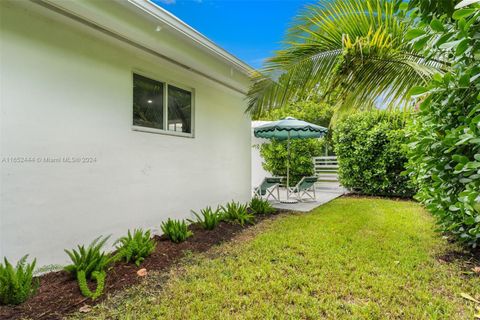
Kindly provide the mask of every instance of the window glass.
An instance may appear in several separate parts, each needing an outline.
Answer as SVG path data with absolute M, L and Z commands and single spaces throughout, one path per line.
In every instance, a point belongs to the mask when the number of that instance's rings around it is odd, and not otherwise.
M 191 92 L 169 85 L 168 88 L 168 130 L 173 131 L 187 133 L 191 133 L 192 105 L 192 99 Z
M 135 74 L 134 73 L 133 80 L 133 125 L 159 129 L 164 129 L 163 101 L 164 99 L 164 84 L 160 82 Z

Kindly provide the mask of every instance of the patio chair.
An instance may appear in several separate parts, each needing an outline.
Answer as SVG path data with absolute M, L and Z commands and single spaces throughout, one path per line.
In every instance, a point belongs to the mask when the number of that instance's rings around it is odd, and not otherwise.
M 262 198 L 265 197 L 267 201 L 271 196 L 275 201 L 280 201 L 279 188 L 279 186 L 281 182 L 281 177 L 265 177 L 261 184 L 257 187 L 254 190 L 254 196 Z
M 292 187 L 289 192 L 294 195 L 295 198 L 299 201 L 303 201 L 305 196 L 310 200 L 316 201 L 315 184 L 318 180 L 319 179 L 315 176 L 312 176 L 308 177 L 304 177 L 298 182 L 296 186 Z

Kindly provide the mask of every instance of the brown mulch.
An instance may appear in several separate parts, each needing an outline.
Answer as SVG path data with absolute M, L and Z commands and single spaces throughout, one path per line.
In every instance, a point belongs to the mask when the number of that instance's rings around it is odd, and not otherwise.
M 443 262 L 448 263 L 461 262 L 466 265 L 480 266 L 480 249 L 468 249 L 460 250 L 462 249 L 452 250 L 444 253 L 438 256 L 437 259 Z
M 23 318 L 42 319 L 61 319 L 65 316 L 79 310 L 84 304 L 94 305 L 104 300 L 108 293 L 113 293 L 136 284 L 143 280 L 136 273 L 140 268 L 145 268 L 149 271 L 166 271 L 182 258 L 186 252 L 204 252 L 214 246 L 231 239 L 242 230 L 248 228 L 249 225 L 243 226 L 232 223 L 222 222 L 217 228 L 211 231 L 202 229 L 198 224 L 192 224 L 189 228 L 195 233 L 183 243 L 175 244 L 164 237 L 154 236 L 157 243 L 155 251 L 138 267 L 132 263 L 118 262 L 108 271 L 104 293 L 101 298 L 94 301 L 82 295 L 74 278 L 68 273 L 64 271 L 50 272 L 39 277 L 40 285 L 36 294 L 24 303 L 18 306 L 0 306 L 0 319 L 19 319 Z M 255 223 L 274 217 L 273 215 L 255 217 Z

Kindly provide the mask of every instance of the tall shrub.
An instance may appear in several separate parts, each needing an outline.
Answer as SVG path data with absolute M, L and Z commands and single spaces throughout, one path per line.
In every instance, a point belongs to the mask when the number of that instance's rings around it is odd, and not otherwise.
M 303 140 L 291 140 L 290 147 L 290 186 L 295 185 L 304 176 L 310 176 L 314 174 L 314 167 L 312 157 L 322 155 L 323 140 L 313 139 L 305 139 Z M 288 158 L 287 145 L 287 141 L 273 141 L 269 143 L 262 144 L 260 148 L 260 153 L 264 161 L 262 165 L 265 170 L 269 172 L 274 176 L 287 176 L 287 162 Z
M 339 164 L 339 174 L 342 185 L 352 190 L 363 194 L 389 196 L 411 197 L 414 191 L 406 176 L 401 174 L 405 169 L 405 165 L 407 161 L 405 145 L 407 141 L 404 130 L 406 113 L 379 111 L 372 111 L 353 114 L 338 121 L 333 137 L 335 149 Z
M 288 117 L 292 117 L 323 126 L 328 127 L 334 112 L 333 104 L 322 101 L 319 97 L 315 97 L 311 100 L 299 101 L 280 108 L 272 109 L 258 117 L 259 120 L 272 120 L 272 121 Z
M 275 109 L 270 110 L 262 115 L 259 119 L 275 121 L 289 116 L 325 127 L 328 127 L 334 112 L 333 106 L 326 102 L 321 102 L 319 97 L 313 97 L 312 100 L 298 101 L 290 105 Z M 291 140 L 290 184 L 294 185 L 304 176 L 309 176 L 314 174 L 314 169 L 312 157 L 324 155 L 326 146 L 332 152 L 330 131 L 324 139 Z M 286 176 L 287 170 L 287 142 L 271 141 L 260 146 L 260 154 L 264 160 L 263 164 L 263 168 L 275 176 Z
M 318 149 L 321 150 L 321 154 L 316 154 L 313 156 L 319 156 L 325 154 L 326 150 L 329 154 L 333 153 L 333 148 L 331 138 L 332 129 L 329 126 L 334 113 L 334 108 L 333 103 L 322 101 L 320 97 L 314 97 L 310 100 L 298 101 L 283 107 L 269 110 L 268 112 L 264 112 L 257 120 L 263 120 L 274 121 L 288 117 L 292 117 L 325 127 L 329 128 L 327 135 L 322 139 L 318 141 Z M 302 142 L 297 142 L 297 144 L 303 144 L 307 145 L 312 143 L 302 139 Z
M 480 244 L 480 65 L 480 9 L 477 5 L 455 11 L 452 17 L 456 22 L 450 23 L 433 19 L 429 25 L 420 25 L 412 34 L 416 35 L 413 42 L 424 46 L 424 53 L 436 57 L 442 57 L 451 63 L 445 66 L 445 73 L 435 75 L 429 86 L 414 88 L 411 93 L 421 97 L 418 113 L 409 127 L 411 138 L 408 168 L 411 176 L 418 186 L 419 190 L 416 198 L 424 203 L 429 210 L 437 217 L 442 230 L 452 233 L 462 242 L 470 246 L 475 247 Z

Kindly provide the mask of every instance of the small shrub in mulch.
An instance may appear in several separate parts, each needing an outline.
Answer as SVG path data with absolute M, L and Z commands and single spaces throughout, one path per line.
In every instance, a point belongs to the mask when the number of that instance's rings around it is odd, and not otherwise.
M 67 315 L 79 310 L 84 304 L 93 305 L 104 300 L 107 295 L 139 283 L 144 278 L 137 275 L 137 271 L 141 268 L 151 271 L 166 271 L 183 257 L 186 252 L 205 252 L 213 246 L 229 240 L 241 231 L 250 226 L 236 223 L 221 222 L 214 230 L 206 230 L 198 224 L 189 225 L 189 229 L 193 232 L 193 236 L 178 244 L 172 242 L 165 236 L 155 236 L 156 245 L 155 249 L 150 256 L 146 257 L 140 267 L 132 263 L 121 261 L 116 262 L 108 272 L 105 285 L 105 294 L 94 301 L 83 296 L 74 277 L 65 271 L 52 272 L 38 277 L 40 283 L 37 294 L 21 305 L 13 306 L 0 306 L 0 319 L 19 319 L 23 318 L 42 319 L 62 319 Z M 272 214 L 255 216 L 255 223 L 271 218 Z M 94 287 L 93 283 L 89 284 Z

